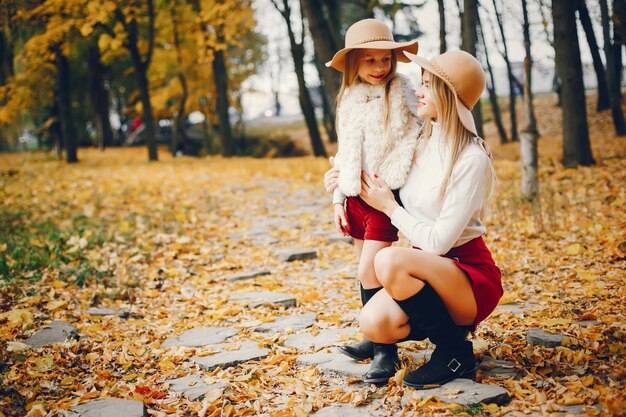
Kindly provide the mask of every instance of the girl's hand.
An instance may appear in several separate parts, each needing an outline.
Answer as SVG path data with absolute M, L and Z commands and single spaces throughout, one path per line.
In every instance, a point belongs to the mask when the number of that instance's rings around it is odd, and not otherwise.
M 333 167 L 327 171 L 324 175 L 324 186 L 327 193 L 332 194 L 337 187 L 338 183 L 339 174 L 340 170 L 334 167 L 334 156 L 329 158 L 331 164 Z
M 345 210 L 343 204 L 337 203 L 333 205 L 334 209 L 334 222 L 337 229 L 343 236 L 349 236 L 349 227 Z
M 365 202 L 373 208 L 385 213 L 389 218 L 399 205 L 396 201 L 390 188 L 383 180 L 377 178 L 373 179 L 368 176 L 363 170 L 362 173 L 362 184 L 360 196 Z

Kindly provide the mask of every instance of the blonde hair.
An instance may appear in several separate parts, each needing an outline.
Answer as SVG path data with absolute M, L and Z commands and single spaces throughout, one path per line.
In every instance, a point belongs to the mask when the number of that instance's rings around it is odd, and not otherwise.
M 443 181 L 440 187 L 439 197 L 440 201 L 444 196 L 451 179 L 454 167 L 465 149 L 472 142 L 476 143 L 479 138 L 471 132 L 462 124 L 457 112 L 455 95 L 448 85 L 439 77 L 430 72 L 429 87 L 430 85 L 430 97 L 437 111 L 437 121 L 441 127 L 443 137 L 449 140 L 448 144 L 451 148 L 451 155 Z M 420 137 L 420 142 L 430 137 L 432 130 L 432 119 L 426 117 Z M 491 185 L 488 197 L 492 192 L 496 177 L 492 163 L 489 163 L 491 175 L 490 181 Z
M 359 66 L 365 50 L 361 49 L 352 49 L 344 56 L 345 62 L 341 86 L 335 104 L 335 123 L 338 127 L 338 109 L 346 89 L 358 83 L 362 82 L 358 76 Z M 383 109 L 383 118 L 384 122 L 383 137 L 386 143 L 388 143 L 388 132 L 391 118 L 390 101 L 390 93 L 391 83 L 396 74 L 397 64 L 396 54 L 395 50 L 391 50 L 391 67 L 384 80 L 385 97 Z

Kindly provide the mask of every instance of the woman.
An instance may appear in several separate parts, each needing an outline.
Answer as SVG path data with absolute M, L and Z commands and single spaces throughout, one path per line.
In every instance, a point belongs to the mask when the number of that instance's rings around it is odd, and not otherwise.
M 401 208 L 385 182 L 363 173 L 361 197 L 366 203 L 390 217 L 391 221 L 409 240 L 414 248 L 389 247 L 378 252 L 375 259 L 375 273 L 384 290 L 376 293 L 363 308 L 359 323 L 361 332 L 369 339 L 377 343 L 392 343 L 404 340 L 421 340 L 427 338 L 436 345 L 430 361 L 405 377 L 404 384 L 419 389 L 434 388 L 458 377 L 475 378 L 475 363 L 471 342 L 466 340 L 467 334 L 492 312 L 502 294 L 501 275 L 482 239 L 485 229 L 480 219 L 482 208 L 490 193 L 495 178 L 491 161 L 477 135 L 471 109 L 479 99 L 486 82 L 480 62 L 464 51 L 449 51 L 429 61 L 410 53 L 404 53 L 408 58 L 422 67 L 423 84 L 416 94 L 419 100 L 417 114 L 425 121 L 414 162 L 406 182 L 400 189 Z M 332 169 L 325 175 L 327 190 L 333 190 L 337 175 L 337 169 Z

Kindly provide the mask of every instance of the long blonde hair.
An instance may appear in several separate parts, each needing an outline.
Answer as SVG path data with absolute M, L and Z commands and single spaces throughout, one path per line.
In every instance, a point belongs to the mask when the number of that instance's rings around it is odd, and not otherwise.
M 448 138 L 449 142 L 447 145 L 451 146 L 451 155 L 443 181 L 440 187 L 439 200 L 443 199 L 451 178 L 454 167 L 465 149 L 471 142 L 476 142 L 479 138 L 467 129 L 460 121 L 456 108 L 456 101 L 454 93 L 446 83 L 439 77 L 436 74 L 430 73 L 429 86 L 430 84 L 430 97 L 437 111 L 437 121 L 441 127 L 443 137 Z M 425 139 L 429 138 L 432 132 L 432 119 L 426 118 L 423 125 L 424 126 L 420 135 L 420 139 Z M 496 175 L 490 160 L 490 168 L 491 174 L 489 195 L 492 193 Z
M 338 109 L 346 89 L 357 83 L 364 82 L 359 79 L 358 75 L 359 67 L 364 51 L 363 49 L 352 49 L 344 56 L 345 62 L 341 86 L 335 102 L 335 123 L 338 127 Z M 384 80 L 385 97 L 383 109 L 383 116 L 384 124 L 383 137 L 386 144 L 390 122 L 391 115 L 390 104 L 390 93 L 391 83 L 396 74 L 397 64 L 396 54 L 395 50 L 391 50 L 391 67 Z

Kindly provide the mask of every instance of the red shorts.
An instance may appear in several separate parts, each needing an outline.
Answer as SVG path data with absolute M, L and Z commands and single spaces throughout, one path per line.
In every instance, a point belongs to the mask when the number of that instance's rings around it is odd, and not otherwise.
M 348 223 L 348 232 L 353 238 L 363 240 L 371 240 L 387 242 L 394 242 L 398 240 L 398 231 L 396 227 L 392 225 L 391 221 L 387 215 L 373 208 L 364 202 L 359 196 L 347 197 L 346 208 L 346 212 Z
M 455 264 L 466 273 L 471 282 L 472 289 L 477 305 L 477 315 L 474 323 L 474 327 L 491 314 L 496 307 L 503 293 L 501 281 L 501 271 L 495 264 L 489 250 L 485 244 L 482 237 L 478 237 L 458 247 L 453 248 L 447 253 L 444 256 L 454 260 Z

